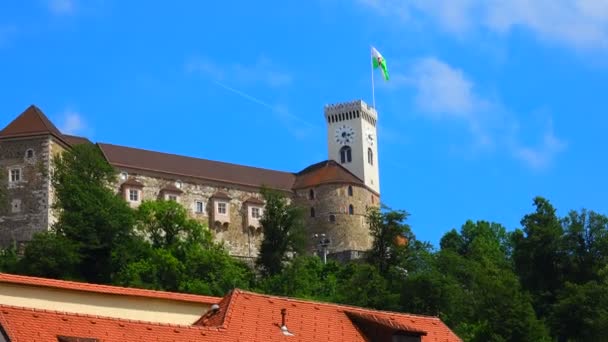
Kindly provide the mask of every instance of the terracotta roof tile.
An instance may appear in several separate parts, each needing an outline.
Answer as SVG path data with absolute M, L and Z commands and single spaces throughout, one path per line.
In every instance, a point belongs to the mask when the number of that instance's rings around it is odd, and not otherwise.
M 100 285 L 70 281 L 15 275 L 4 273 L 0 273 L 0 282 L 7 283 L 46 287 L 73 290 L 80 291 L 119 295 L 144 297 L 169 300 L 191 302 L 210 304 L 218 303 L 222 298 L 206 296 L 178 293 L 131 288 L 122 287 L 116 286 Z
M 84 137 L 76 136 L 71 135 L 63 134 L 63 137 L 65 140 L 67 142 L 72 146 L 80 144 L 86 144 L 84 143 L 92 144 L 92 143 L 89 139 Z
M 179 194 L 183 193 L 183 191 L 172 184 L 166 184 L 161 190 L 162 192 L 166 192 Z
M 297 173 L 295 182 L 293 188 L 298 189 L 315 186 L 322 184 L 337 183 L 349 183 L 353 184 L 364 185 L 364 182 L 345 168 L 333 160 L 327 160 L 322 162 L 312 165 Z
M 126 181 L 121 184 L 121 187 L 125 186 L 129 186 L 143 188 L 144 186 L 142 183 L 133 178 L 128 178 Z
M 57 136 L 55 137 L 63 138 L 60 132 L 38 107 L 31 105 L 15 119 L 4 128 L 0 133 L 0 137 L 4 138 L 8 137 L 27 136 L 39 134 L 51 134 Z
M 205 179 L 213 181 L 256 187 L 266 186 L 281 190 L 291 190 L 295 177 L 293 173 L 272 170 L 208 160 L 127 147 L 103 143 L 98 143 L 101 149 L 109 163 L 116 167 L 122 167 L 155 172 Z
M 220 199 L 231 199 L 230 196 L 223 192 L 219 191 L 217 192 L 215 192 L 211 197 L 211 198 Z
M 264 201 L 254 197 L 250 197 L 243 202 L 245 203 L 255 204 L 258 205 L 264 205 L 265 203 Z

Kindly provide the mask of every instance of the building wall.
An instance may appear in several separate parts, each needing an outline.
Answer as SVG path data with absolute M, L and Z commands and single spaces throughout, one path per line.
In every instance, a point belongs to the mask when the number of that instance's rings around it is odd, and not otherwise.
M 263 200 L 262 196 L 259 192 L 214 184 L 206 184 L 199 180 L 180 179 L 182 192 L 178 198 L 178 202 L 188 209 L 190 216 L 207 225 L 211 230 L 216 241 L 224 243 L 232 255 L 239 257 L 256 257 L 263 237 L 259 223 L 248 219 L 250 205 L 243 203 L 251 197 Z M 168 185 L 175 185 L 178 179 L 156 175 L 130 172 L 128 176 L 143 184 L 143 200 L 155 200 L 161 198 L 161 190 Z M 226 201 L 228 210 L 227 216 L 217 216 L 216 201 Z M 203 201 L 205 206 L 204 213 L 196 213 L 196 201 Z M 214 199 L 213 195 L 218 192 L 223 192 L 231 199 Z M 121 187 L 122 179 L 116 186 L 118 192 Z
M 0 247 L 7 247 L 14 243 L 18 245 L 31 239 L 34 233 L 48 229 L 49 219 L 49 180 L 48 176 L 49 158 L 49 147 L 52 140 L 47 136 L 29 138 L 0 140 L 0 175 L 3 187 L 6 186 L 6 201 L 0 208 Z M 21 181 L 13 183 L 9 182 L 10 172 L 14 167 L 21 170 Z M 26 155 L 28 150 L 33 151 L 33 155 L 30 159 Z
M 352 185 L 352 197 L 348 193 L 349 184 L 328 184 L 305 189 L 301 189 L 296 192 L 296 203 L 305 208 L 306 224 L 310 231 L 311 240 L 310 242 L 311 252 L 317 250 L 318 239 L 313 237 L 314 234 L 325 234 L 332 241 L 327 249 L 329 253 L 347 250 L 363 251 L 371 248 L 372 242 L 365 216 L 368 206 L 378 206 L 378 199 L 372 192 L 363 187 Z M 314 190 L 314 199 L 310 199 L 310 189 Z M 353 205 L 353 214 L 349 212 L 349 205 Z M 315 212 L 315 217 L 311 217 L 311 207 Z M 336 221 L 329 219 L 333 215 Z
M 151 322 L 186 325 L 191 325 L 203 314 L 209 310 L 210 305 L 205 303 L 190 302 L 122 295 L 107 294 L 32 286 L 16 284 L 0 283 L 0 304 L 55 311 L 60 310 L 66 312 Z

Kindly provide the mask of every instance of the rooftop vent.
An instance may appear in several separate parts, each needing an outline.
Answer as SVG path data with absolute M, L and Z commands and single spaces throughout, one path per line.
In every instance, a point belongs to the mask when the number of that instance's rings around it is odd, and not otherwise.
M 294 336 L 294 334 L 290 332 L 286 326 L 286 313 L 287 311 L 284 307 L 281 311 L 282 318 L 281 329 L 282 334 L 286 336 Z

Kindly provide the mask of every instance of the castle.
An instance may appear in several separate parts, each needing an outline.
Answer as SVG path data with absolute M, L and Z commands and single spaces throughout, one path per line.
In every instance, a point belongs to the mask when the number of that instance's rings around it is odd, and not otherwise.
M 298 172 L 284 172 L 157 152 L 98 142 L 99 147 L 108 163 L 115 168 L 118 176 L 115 190 L 133 207 L 137 207 L 143 200 L 160 198 L 177 201 L 187 208 L 193 218 L 207 223 L 217 241 L 223 241 L 234 257 L 252 258 L 257 255 L 263 233 L 259 220 L 263 214 L 264 204 L 260 189 L 265 186 L 282 192 L 296 204 L 306 209 L 305 219 L 311 242 L 311 253 L 317 252 L 316 247 L 321 234 L 330 241 L 326 251 L 340 258 L 356 258 L 371 247 L 372 241 L 365 218 L 366 208 L 379 205 L 380 191 L 377 136 L 377 112 L 361 100 L 356 101 L 325 106 L 324 115 L 327 125 L 328 160 L 312 165 Z M 87 138 L 62 134 L 40 109 L 32 105 L 0 131 L 0 171 L 6 175 L 7 206 L 0 209 L 0 248 L 14 244 L 21 245 L 30 240 L 35 232 L 49 229 L 56 220 L 52 207 L 54 195 L 50 180 L 53 157 L 77 144 L 91 143 Z

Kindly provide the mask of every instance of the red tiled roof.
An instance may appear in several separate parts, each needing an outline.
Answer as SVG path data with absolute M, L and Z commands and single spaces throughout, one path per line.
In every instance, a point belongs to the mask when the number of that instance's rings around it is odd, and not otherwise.
M 121 167 L 198 178 L 214 181 L 256 187 L 266 186 L 280 190 L 291 190 L 295 177 L 293 173 L 272 170 L 208 160 L 127 147 L 103 143 L 98 143 L 108 162 L 116 167 Z
M 234 290 L 219 303 L 220 311 L 212 315 L 207 314 L 194 325 L 190 326 L 155 323 L 15 307 L 0 304 L 0 322 L 13 342 L 50 341 L 56 342 L 57 335 L 65 335 L 99 339 L 106 342 L 181 341 L 235 341 L 283 341 L 316 342 L 321 341 L 344 342 L 368 342 L 356 323 L 349 316 L 354 314 L 364 318 L 375 317 L 373 322 L 390 326 L 393 331 L 405 331 L 415 335 L 422 335 L 422 342 L 436 341 L 441 342 L 461 341 L 451 330 L 437 318 L 379 311 L 347 306 L 263 295 L 239 290 Z M 281 309 L 286 309 L 286 328 L 295 336 L 285 336 L 281 330 Z
M 134 296 L 169 300 L 210 304 L 218 303 L 222 298 L 216 297 L 197 295 L 169 292 L 131 288 L 115 286 L 100 285 L 70 281 L 15 275 L 4 273 L 0 273 L 0 282 L 25 285 L 46 287 L 71 290 L 89 292 L 129 296 Z
M 160 190 L 163 192 L 174 193 L 179 194 L 183 193 L 183 191 L 172 184 L 167 184 Z
M 211 198 L 220 199 L 231 199 L 230 196 L 223 192 L 219 191 L 217 192 L 215 192 L 211 197 Z
M 87 143 L 92 144 L 92 143 L 89 139 L 84 137 L 76 136 L 71 135 L 63 134 L 63 137 L 69 144 L 73 146 L 75 145 Z
M 296 175 L 296 179 L 293 188 L 298 189 L 315 186 L 322 184 L 339 183 L 347 183 L 360 185 L 364 186 L 364 182 L 345 168 L 333 160 L 328 160 L 312 165 L 301 171 Z
M 58 137 L 62 137 L 62 134 L 42 112 L 41 110 L 34 105 L 31 105 L 14 120 L 5 127 L 0 133 L 0 137 L 7 137 L 26 136 L 40 134 L 52 134 Z
M 121 184 L 121 187 L 126 186 L 130 186 L 142 188 L 145 186 L 140 182 L 133 178 L 128 178 L 126 181 Z
M 254 197 L 250 197 L 243 203 L 247 203 L 261 205 L 265 204 L 265 202 L 264 201 Z

